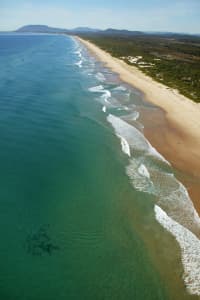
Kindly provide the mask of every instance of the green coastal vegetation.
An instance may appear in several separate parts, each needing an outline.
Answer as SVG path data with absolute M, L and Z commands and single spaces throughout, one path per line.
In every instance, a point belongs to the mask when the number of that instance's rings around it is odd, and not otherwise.
M 102 49 L 108 52 L 113 56 L 122 59 L 128 64 L 136 66 L 145 73 L 153 78 L 157 81 L 165 84 L 171 88 L 176 89 L 181 93 L 196 102 L 200 102 L 200 37 L 187 35 L 165 33 L 161 34 L 147 34 L 140 32 L 133 32 L 113 30 L 112 29 L 103 32 L 91 33 L 85 33 L 79 34 L 80 37 L 88 40 L 94 43 Z

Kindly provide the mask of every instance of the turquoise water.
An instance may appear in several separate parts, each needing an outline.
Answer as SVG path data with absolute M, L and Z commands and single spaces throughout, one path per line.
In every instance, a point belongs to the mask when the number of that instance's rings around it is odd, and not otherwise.
M 141 188 L 137 186 L 137 178 L 128 178 L 126 169 L 129 163 L 126 143 L 124 147 L 125 152 L 121 151 L 120 141 L 115 133 L 112 120 L 107 119 L 108 115 L 122 116 L 142 131 L 142 126 L 137 120 L 137 114 L 134 109 L 138 105 L 146 105 L 137 93 L 119 82 L 118 78 L 89 55 L 86 50 L 70 37 L 51 35 L 33 35 L 29 36 L 17 35 L 7 36 L 0 36 L 0 167 L 1 188 L 0 193 L 0 264 L 1 268 L 0 281 L 0 299 L 12 300 L 75 299 L 190 299 L 184 287 L 182 277 L 183 272 L 178 244 L 156 221 L 154 213 L 155 193 L 145 192 L 149 185 L 144 181 Z M 154 156 L 140 156 L 147 150 L 135 148 L 134 157 L 136 162 L 142 161 L 145 165 L 165 170 L 170 168 L 167 164 Z M 171 269 L 176 261 L 176 271 Z M 145 179 L 146 169 L 141 170 Z

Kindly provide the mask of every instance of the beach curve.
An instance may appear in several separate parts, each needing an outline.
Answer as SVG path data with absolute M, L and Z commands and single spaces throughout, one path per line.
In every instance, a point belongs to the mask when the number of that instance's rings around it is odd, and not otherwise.
M 91 42 L 76 36 L 75 37 L 78 41 L 85 45 L 87 49 L 109 68 L 120 76 L 120 79 L 142 92 L 145 100 L 152 103 L 163 110 L 168 127 L 165 137 L 167 137 L 167 144 L 162 147 L 158 147 L 161 145 L 155 145 L 158 149 L 160 153 L 178 169 L 185 172 L 199 180 L 200 180 L 200 118 L 200 104 L 194 102 L 182 95 L 177 91 L 172 89 L 161 83 L 157 82 L 137 69 L 136 67 L 127 65 L 124 61 L 114 57 Z M 200 191 L 195 185 L 195 192 L 191 191 L 189 186 L 189 192 L 192 197 L 196 209 L 200 214 L 200 202 L 197 196 Z M 194 200 L 193 194 L 195 194 L 195 198 Z

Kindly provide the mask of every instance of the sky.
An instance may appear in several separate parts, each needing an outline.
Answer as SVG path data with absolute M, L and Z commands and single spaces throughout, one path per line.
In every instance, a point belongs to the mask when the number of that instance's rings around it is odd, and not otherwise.
M 111 0 L 37 0 L 0 0 L 0 31 L 9 30 L 14 30 L 24 25 L 31 24 L 41 24 L 68 29 L 83 26 L 102 29 L 111 28 L 135 30 L 148 31 L 164 31 L 177 32 L 200 33 L 200 0 Z

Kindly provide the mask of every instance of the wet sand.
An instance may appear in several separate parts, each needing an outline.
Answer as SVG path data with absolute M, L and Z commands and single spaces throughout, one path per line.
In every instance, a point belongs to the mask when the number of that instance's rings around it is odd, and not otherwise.
M 189 149 L 185 148 L 185 137 L 181 130 L 172 122 L 168 121 L 165 114 L 163 110 L 158 108 L 154 108 L 156 109 L 152 109 L 150 113 L 145 111 L 141 109 L 140 114 L 140 119 L 144 125 L 144 133 L 147 138 L 151 143 L 171 164 L 175 169 L 176 176 L 184 185 L 187 189 L 190 196 L 193 201 L 195 207 L 200 215 L 200 180 L 199 163 L 189 157 Z

